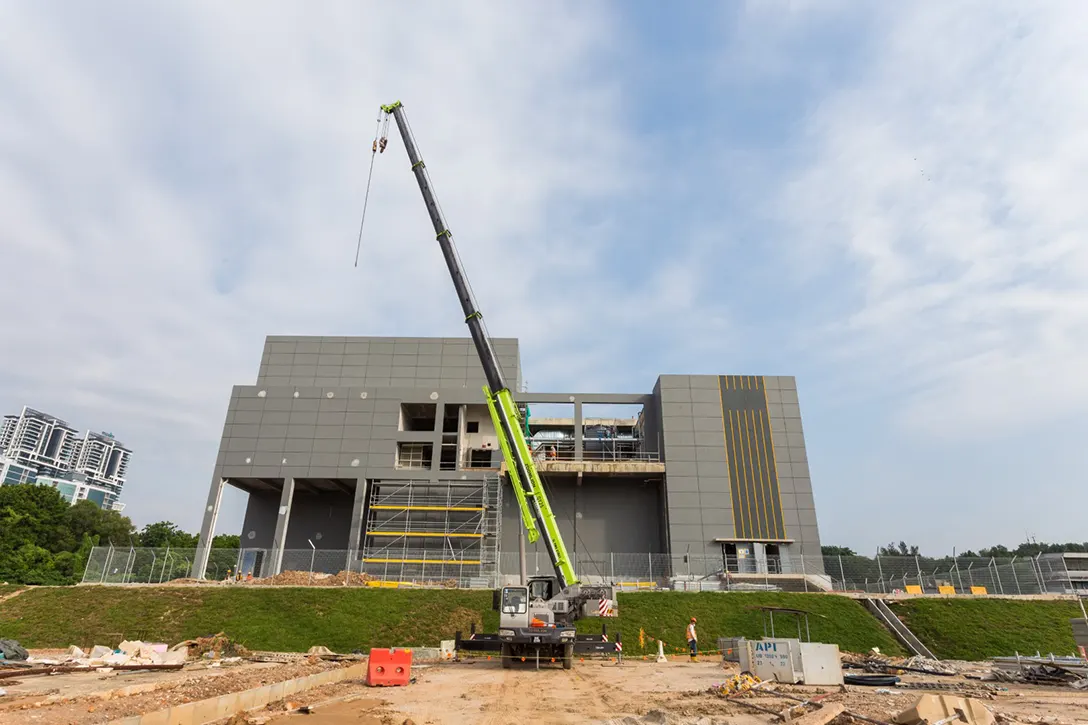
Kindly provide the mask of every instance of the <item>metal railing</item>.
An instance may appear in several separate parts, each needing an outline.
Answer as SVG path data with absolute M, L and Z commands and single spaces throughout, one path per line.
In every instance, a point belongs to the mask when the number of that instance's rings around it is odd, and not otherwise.
M 1060 557 L 967 558 L 815 556 L 728 557 L 704 554 L 616 553 L 589 554 L 571 551 L 574 568 L 585 583 L 610 583 L 625 589 L 664 588 L 705 591 L 826 591 L 879 594 L 958 594 L 991 595 L 1088 594 L 1088 585 L 1075 570 L 1071 572 Z M 454 551 L 412 550 L 365 558 L 355 549 L 211 549 L 204 580 L 252 585 L 371 586 L 399 586 L 489 588 L 519 580 L 520 558 L 517 552 Z M 81 582 L 85 584 L 157 584 L 190 580 L 195 549 L 97 547 L 92 550 Z M 529 551 L 526 558 L 527 576 L 551 574 L 550 561 L 544 552 Z

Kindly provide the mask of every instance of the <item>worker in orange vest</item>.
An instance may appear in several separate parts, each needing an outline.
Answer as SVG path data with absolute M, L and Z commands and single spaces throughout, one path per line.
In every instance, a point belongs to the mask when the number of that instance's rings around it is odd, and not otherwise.
M 690 652 L 690 657 L 692 662 L 696 662 L 697 648 L 696 617 L 691 617 L 690 621 L 687 627 L 686 636 Z

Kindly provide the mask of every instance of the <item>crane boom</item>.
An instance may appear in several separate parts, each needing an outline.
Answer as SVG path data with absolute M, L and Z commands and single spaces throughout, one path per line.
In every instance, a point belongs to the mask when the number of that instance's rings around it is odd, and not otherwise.
M 453 243 L 452 237 L 434 194 L 424 163 L 420 156 L 401 103 L 398 101 L 381 107 L 382 112 L 394 118 L 401 136 L 456 292 L 474 345 L 482 366 L 487 385 L 484 389 L 488 405 L 530 542 L 535 541 L 542 529 L 545 545 L 560 585 L 564 589 L 579 584 L 529 447 L 520 425 L 517 406 L 505 379 Z

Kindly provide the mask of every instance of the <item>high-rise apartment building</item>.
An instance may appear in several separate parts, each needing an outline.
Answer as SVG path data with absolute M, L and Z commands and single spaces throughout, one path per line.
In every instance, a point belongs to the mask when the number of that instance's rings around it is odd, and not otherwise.
M 118 500 L 126 480 L 126 473 L 132 451 L 114 438 L 112 434 L 88 431 L 83 434 L 63 420 L 49 414 L 25 406 L 19 415 L 6 415 L 0 423 L 0 459 L 4 473 L 0 480 L 0 485 L 38 481 L 46 485 L 60 486 L 59 482 L 78 483 L 66 498 L 72 502 L 87 497 L 106 508 L 119 509 Z M 82 496 L 76 494 L 76 490 L 85 492 Z
M 43 474 L 55 474 L 70 470 L 76 451 L 79 432 L 65 421 L 43 412 L 24 406 L 21 414 L 5 416 L 0 431 L 0 446 L 7 457 L 21 464 L 33 467 Z

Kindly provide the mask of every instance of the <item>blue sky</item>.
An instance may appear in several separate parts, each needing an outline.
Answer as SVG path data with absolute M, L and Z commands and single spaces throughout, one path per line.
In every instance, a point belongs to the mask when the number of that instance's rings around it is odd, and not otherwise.
M 867 551 L 902 538 L 931 553 L 1018 541 L 1088 539 L 1074 512 L 1088 503 L 1083 477 L 1088 345 L 1088 211 L 1079 192 L 1088 155 L 1088 102 L 1081 91 L 1088 55 L 1076 32 L 1088 10 L 1074 1 L 1027 8 L 1013 2 L 914 3 L 772 0 L 761 3 L 420 3 L 410 11 L 378 3 L 97 3 L 92 11 L 61 2 L 7 3 L 0 10 L 0 254 L 9 304 L 0 367 L 0 407 L 41 407 L 82 427 L 110 430 L 136 450 L 125 500 L 137 525 L 168 518 L 195 530 L 207 491 L 231 384 L 252 381 L 265 334 L 461 335 L 461 320 L 398 139 L 377 165 L 360 267 L 351 266 L 377 104 L 404 100 L 493 335 L 521 337 L 525 375 L 533 390 L 647 391 L 661 372 L 797 375 L 823 540 Z M 242 500 L 228 500 L 220 531 L 238 528 Z

